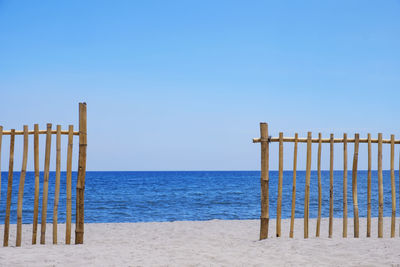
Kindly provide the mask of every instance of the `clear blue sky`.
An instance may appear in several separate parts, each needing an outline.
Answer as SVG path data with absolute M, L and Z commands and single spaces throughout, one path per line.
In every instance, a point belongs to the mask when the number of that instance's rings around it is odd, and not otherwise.
M 383 132 L 385 137 L 394 132 L 400 139 L 400 1 L 128 1 L 0 1 L 0 123 L 6 129 L 27 124 L 31 127 L 37 122 L 44 128 L 46 122 L 59 123 L 65 128 L 70 123 L 77 125 L 78 101 L 88 102 L 88 170 L 259 170 L 259 144 L 251 144 L 251 138 L 259 136 L 259 121 L 268 121 L 272 136 L 280 131 L 292 136 L 296 130 L 303 137 L 309 129 L 316 135 L 319 130 L 326 136 L 331 132 L 341 137 L 344 131 L 351 135 L 357 131 L 362 134 Z M 4 137 L 2 166 L 7 167 L 8 137 Z M 291 168 L 292 145 L 285 148 L 286 168 Z M 341 169 L 341 146 L 336 146 L 335 165 Z M 276 170 L 276 144 L 271 149 L 271 168 Z M 20 169 L 20 145 L 16 153 L 16 170 Z M 299 158 L 299 169 L 305 169 L 303 157 Z M 361 159 L 361 167 L 365 167 L 365 160 Z M 324 168 L 329 167 L 326 159 Z

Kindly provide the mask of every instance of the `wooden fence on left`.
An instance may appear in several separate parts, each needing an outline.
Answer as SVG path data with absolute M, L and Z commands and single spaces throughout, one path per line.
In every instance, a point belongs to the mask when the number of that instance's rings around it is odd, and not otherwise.
M 71 239 L 72 181 L 72 167 L 73 135 L 79 136 L 79 150 L 78 169 L 76 191 L 76 207 L 75 244 L 83 244 L 84 226 L 84 191 L 85 185 L 86 163 L 87 133 L 87 118 L 86 103 L 79 103 L 79 131 L 74 131 L 73 125 L 69 125 L 68 130 L 62 130 L 61 125 L 57 125 L 55 130 L 52 129 L 52 124 L 48 122 L 46 130 L 39 130 L 39 125 L 35 124 L 33 130 L 29 130 L 26 124 L 21 132 L 14 129 L 7 131 L 0 125 L 0 161 L 1 159 L 1 146 L 4 136 L 10 136 L 10 147 L 6 204 L 5 214 L 3 246 L 9 246 L 10 218 L 14 164 L 14 157 L 15 135 L 23 135 L 23 142 L 22 165 L 19 184 L 17 208 L 17 221 L 16 246 L 21 246 L 22 232 L 22 220 L 24 188 L 28 157 L 28 149 L 29 135 L 33 135 L 34 165 L 34 194 L 32 232 L 32 244 L 36 244 L 37 240 L 38 217 L 39 211 L 39 178 L 40 174 L 39 167 L 39 135 L 42 134 L 46 135 L 44 166 L 43 177 L 43 189 L 41 217 L 41 221 L 40 244 L 45 244 L 49 180 L 51 143 L 52 135 L 56 135 L 56 159 L 55 182 L 55 190 L 53 210 L 53 244 L 58 244 L 57 228 L 58 210 L 60 187 L 61 165 L 61 135 L 68 135 L 68 141 L 66 163 L 66 222 L 65 243 L 70 245 Z M 0 187 L 1 185 L 1 169 L 0 171 Z

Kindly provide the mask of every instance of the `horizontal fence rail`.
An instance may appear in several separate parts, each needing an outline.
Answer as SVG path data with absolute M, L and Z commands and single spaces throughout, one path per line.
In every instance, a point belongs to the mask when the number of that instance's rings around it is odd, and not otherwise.
M 324 138 L 320 140 L 317 138 L 312 138 L 310 143 L 331 143 L 331 139 L 327 138 Z M 264 141 L 273 142 L 280 142 L 279 137 L 269 137 Z M 281 142 L 295 142 L 295 138 L 293 137 L 284 137 Z M 343 143 L 345 142 L 345 138 L 334 138 L 332 143 Z M 360 138 L 357 143 L 369 143 L 368 138 Z M 296 142 L 301 143 L 307 143 L 307 138 L 298 138 Z M 391 144 L 391 140 L 389 139 L 382 139 L 382 144 Z M 258 143 L 262 142 L 262 138 L 253 138 L 253 143 Z M 346 143 L 355 143 L 355 138 L 352 139 L 350 138 L 346 140 Z M 377 139 L 371 139 L 370 142 L 373 143 L 377 143 L 380 141 Z M 394 144 L 400 144 L 400 140 L 394 140 Z
M 27 132 L 28 135 L 37 134 L 46 134 L 48 133 L 47 130 L 39 130 L 36 132 L 33 130 L 31 130 Z M 25 134 L 24 131 L 15 131 L 14 129 L 13 135 L 23 135 Z M 65 131 L 61 130 L 59 134 L 64 135 L 69 135 L 70 133 L 69 131 L 63 130 Z M 12 130 L 7 130 L 9 131 L 3 131 L 2 134 L 5 135 L 10 135 L 12 134 Z M 56 130 L 51 130 L 50 134 L 58 134 L 58 131 Z M 72 135 L 79 135 L 79 132 L 73 130 Z
M 306 162 L 306 167 L 304 197 L 304 238 L 309 238 L 309 232 L 310 181 L 311 171 L 312 143 L 318 143 L 317 163 L 318 189 L 318 214 L 316 228 L 316 237 L 320 236 L 322 194 L 321 179 L 321 148 L 323 143 L 329 143 L 329 220 L 328 237 L 331 238 L 333 233 L 333 223 L 334 193 L 333 189 L 334 181 L 334 143 L 343 143 L 343 225 L 342 236 L 347 238 L 347 231 L 348 211 L 347 202 L 348 198 L 347 193 L 347 175 L 348 169 L 347 165 L 348 157 L 347 153 L 348 143 L 354 143 L 354 151 L 352 165 L 352 170 L 351 185 L 353 205 L 354 237 L 359 237 L 359 213 L 357 183 L 357 178 L 359 151 L 359 143 L 368 143 L 367 201 L 367 237 L 371 237 L 371 144 L 378 144 L 378 162 L 377 166 L 378 178 L 378 238 L 383 238 L 383 191 L 382 156 L 382 144 L 390 144 L 390 174 L 391 204 L 391 237 L 395 237 L 396 209 L 396 191 L 394 166 L 395 144 L 400 144 L 400 140 L 395 140 L 395 136 L 392 134 L 390 139 L 383 139 L 380 132 L 377 139 L 372 139 L 369 133 L 366 138 L 361 138 L 357 132 L 353 138 L 348 138 L 346 132 L 342 138 L 334 138 L 334 134 L 330 134 L 330 138 L 323 138 L 321 133 L 318 134 L 318 138 L 312 138 L 312 133 L 308 131 L 307 138 L 299 138 L 297 133 L 292 137 L 285 137 L 281 131 L 278 137 L 272 137 L 268 135 L 268 123 L 260 123 L 260 138 L 254 138 L 252 143 L 261 143 L 261 197 L 260 240 L 268 238 L 269 216 L 269 146 L 271 142 L 275 142 L 279 143 L 279 152 L 278 159 L 279 163 L 278 178 L 277 210 L 276 225 L 276 236 L 281 237 L 282 182 L 283 178 L 283 144 L 286 142 L 294 143 L 293 168 L 293 181 L 291 205 L 291 213 L 289 237 L 293 238 L 296 195 L 296 179 L 298 143 L 307 143 Z
M 68 140 L 66 162 L 66 225 L 65 244 L 70 244 L 71 236 L 71 194 L 73 136 L 79 136 L 79 145 L 78 174 L 76 189 L 76 205 L 75 244 L 82 244 L 84 231 L 84 191 L 86 167 L 87 125 L 87 120 L 86 103 L 79 103 L 79 132 L 74 131 L 73 125 L 69 125 L 68 130 L 62 130 L 61 125 L 57 125 L 55 130 L 52 129 L 52 124 L 48 122 L 46 130 L 39 130 L 39 124 L 34 124 L 34 130 L 29 130 L 27 125 L 24 125 L 23 131 L 17 131 L 13 129 L 5 132 L 0 125 L 0 162 L 1 160 L 1 147 L 4 134 L 10 136 L 10 147 L 7 190 L 3 244 L 6 248 L 9 244 L 10 217 L 13 183 L 15 135 L 23 135 L 23 146 L 22 165 L 18 190 L 16 246 L 21 246 L 22 236 L 23 199 L 28 157 L 29 141 L 29 135 L 33 134 L 34 180 L 35 178 L 34 189 L 33 213 L 32 230 L 32 244 L 36 244 L 37 240 L 39 208 L 40 181 L 39 158 L 39 134 L 46 134 L 42 194 L 40 235 L 40 244 L 45 244 L 46 236 L 47 213 L 50 163 L 52 136 L 56 135 L 56 156 L 55 187 L 53 209 L 53 244 L 58 244 L 58 210 L 60 190 L 61 158 L 61 135 L 68 135 Z M 1 188 L 1 168 L 0 170 L 0 190 Z

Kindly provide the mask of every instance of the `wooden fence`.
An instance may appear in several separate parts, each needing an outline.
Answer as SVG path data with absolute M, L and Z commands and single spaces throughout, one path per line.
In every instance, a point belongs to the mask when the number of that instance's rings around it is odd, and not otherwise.
M 78 170 L 76 190 L 76 207 L 75 244 L 83 244 L 84 230 L 84 191 L 85 185 L 86 163 L 87 133 L 87 120 L 86 103 L 79 103 L 79 132 L 74 131 L 73 124 L 69 126 L 68 130 L 62 130 L 61 125 L 57 125 L 56 130 L 52 130 L 52 124 L 48 123 L 46 130 L 39 130 L 38 124 L 35 124 L 33 130 L 29 130 L 27 125 L 23 126 L 23 131 L 17 131 L 13 129 L 5 132 L 0 125 L 0 161 L 1 159 L 1 146 L 3 136 L 10 135 L 10 147 L 7 194 L 6 203 L 3 246 L 8 246 L 9 242 L 9 233 L 11 205 L 14 164 L 14 153 L 15 135 L 23 135 L 23 145 L 22 166 L 19 184 L 17 208 L 17 223 L 16 246 L 21 246 L 22 226 L 22 212 L 25 180 L 28 156 L 28 147 L 29 135 L 33 135 L 35 186 L 33 208 L 34 206 L 32 237 L 32 243 L 36 245 L 39 208 L 39 134 L 46 134 L 43 182 L 43 193 L 42 200 L 40 244 L 45 244 L 47 210 L 49 179 L 49 169 L 50 163 L 51 141 L 52 135 L 56 134 L 56 164 L 55 191 L 53 211 L 53 244 L 57 244 L 57 222 L 59 198 L 60 187 L 61 145 L 61 135 L 68 135 L 66 174 L 66 224 L 65 243 L 70 245 L 71 235 L 71 206 L 72 204 L 71 191 L 73 136 L 78 134 L 79 138 L 79 151 Z M 0 187 L 1 185 L 1 170 L 0 172 Z
M 293 181 L 291 209 L 291 216 L 289 237 L 293 237 L 296 191 L 297 148 L 299 143 L 307 143 L 306 164 L 306 172 L 304 206 L 304 238 L 309 238 L 309 211 L 310 189 L 311 163 L 311 153 L 312 143 L 318 143 L 317 163 L 318 183 L 318 212 L 316 228 L 316 237 L 320 236 L 322 191 L 321 182 L 321 147 L 323 143 L 330 143 L 330 149 L 329 222 L 329 237 L 332 238 L 333 224 L 333 163 L 334 143 L 343 143 L 343 237 L 347 237 L 347 169 L 347 147 L 348 143 L 354 143 L 354 150 L 352 170 L 352 188 L 354 227 L 354 237 L 359 237 L 359 215 L 357 185 L 357 172 L 359 143 L 368 143 L 367 199 L 367 237 L 371 237 L 371 144 L 375 143 L 378 144 L 378 227 L 378 237 L 383 238 L 383 185 L 382 162 L 382 144 L 390 144 L 390 161 L 391 195 L 392 208 L 391 215 L 391 237 L 395 237 L 396 203 L 395 181 L 394 164 L 394 150 L 395 144 L 400 144 L 400 140 L 396 140 L 393 134 L 389 140 L 383 140 L 380 132 L 377 139 L 372 139 L 369 133 L 365 139 L 360 138 L 359 134 L 355 134 L 354 138 L 348 138 L 346 133 L 342 138 L 335 138 L 332 133 L 329 138 L 323 138 L 320 132 L 317 138 L 312 138 L 312 133 L 308 132 L 307 138 L 299 138 L 297 133 L 292 137 L 284 137 L 282 132 L 279 133 L 279 137 L 272 137 L 268 135 L 268 123 L 260 123 L 260 138 L 254 138 L 252 143 L 261 143 L 261 213 L 260 240 L 268 238 L 269 216 L 269 144 L 272 142 L 279 142 L 279 164 L 278 185 L 277 206 L 276 229 L 276 236 L 281 237 L 281 216 L 282 194 L 283 172 L 283 142 L 289 142 L 294 143 L 293 174 Z

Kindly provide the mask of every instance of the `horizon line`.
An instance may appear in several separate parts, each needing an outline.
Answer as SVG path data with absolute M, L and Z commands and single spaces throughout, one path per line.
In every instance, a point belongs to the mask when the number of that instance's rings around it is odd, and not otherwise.
M 259 172 L 262 170 L 86 170 L 86 172 L 236 172 Z M 298 172 L 304 172 L 307 170 L 303 169 L 305 170 L 295 170 Z M 389 169 L 382 169 L 382 171 L 392 171 Z M 366 169 L 362 169 L 360 170 L 356 170 L 359 171 L 369 171 Z M 268 170 L 274 172 L 279 172 L 279 170 Z M 8 171 L 0 171 L 0 173 L 8 173 Z M 28 170 L 25 172 L 34 172 L 34 170 Z M 284 172 L 291 171 L 293 172 L 293 170 L 283 170 Z M 323 172 L 327 171 L 331 171 L 328 169 L 324 169 Z M 334 172 L 337 171 L 344 171 L 342 170 L 333 170 Z M 54 170 L 50 170 L 50 172 L 57 172 Z M 318 170 L 311 170 L 312 172 L 316 172 Z M 370 171 L 379 171 L 375 169 L 374 169 Z M 39 170 L 39 172 L 44 172 L 44 170 Z M 66 172 L 66 170 L 61 170 L 61 172 Z M 12 171 L 17 173 L 22 171 Z M 352 170 L 348 170 L 348 172 L 352 172 Z M 397 169 L 393 170 L 396 171 L 400 171 Z M 74 170 L 73 170 L 72 172 L 78 172 Z

